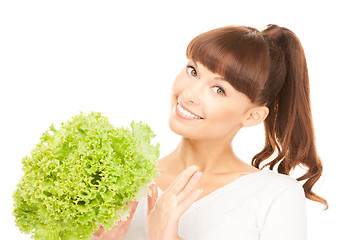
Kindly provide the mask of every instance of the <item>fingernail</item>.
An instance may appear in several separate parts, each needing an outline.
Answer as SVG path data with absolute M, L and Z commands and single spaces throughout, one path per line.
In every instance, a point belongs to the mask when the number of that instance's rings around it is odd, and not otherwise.
M 195 165 L 192 166 L 188 168 L 192 169 L 191 170 L 195 171 L 199 169 L 199 166 Z

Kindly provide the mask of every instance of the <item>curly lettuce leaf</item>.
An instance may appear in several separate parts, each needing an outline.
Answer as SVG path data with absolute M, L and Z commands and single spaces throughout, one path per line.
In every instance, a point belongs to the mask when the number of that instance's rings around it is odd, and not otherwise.
M 23 175 L 13 196 L 14 200 L 14 215 L 20 231 L 31 235 L 36 239 L 52 240 L 59 239 L 89 239 L 92 235 L 94 230 L 101 224 L 107 229 L 111 229 L 119 219 L 126 220 L 129 215 L 129 208 L 126 203 L 146 195 L 149 184 L 156 178 L 158 173 L 155 169 L 157 160 L 159 156 L 159 143 L 154 146 L 149 143 L 155 135 L 147 125 L 141 122 L 137 123 L 133 121 L 131 125 L 132 130 L 125 128 L 116 128 L 109 123 L 108 119 L 97 112 L 92 112 L 87 115 L 81 112 L 57 130 L 53 125 L 41 136 L 40 141 L 31 152 L 31 156 L 24 156 L 23 161 Z

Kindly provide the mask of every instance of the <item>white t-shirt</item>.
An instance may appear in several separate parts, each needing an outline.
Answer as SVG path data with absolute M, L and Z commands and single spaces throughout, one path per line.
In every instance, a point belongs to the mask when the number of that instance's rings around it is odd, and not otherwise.
M 181 217 L 178 224 L 178 231 L 179 237 L 185 240 L 304 240 L 307 238 L 306 227 L 306 214 L 305 197 L 303 189 L 300 183 L 292 177 L 274 172 L 268 169 L 263 170 L 245 175 L 224 186 L 195 202 L 191 206 Z M 139 203 L 127 233 L 125 240 L 147 240 L 145 229 L 146 225 L 147 203 L 147 198 L 142 198 Z M 162 190 L 158 187 L 158 196 L 161 196 Z

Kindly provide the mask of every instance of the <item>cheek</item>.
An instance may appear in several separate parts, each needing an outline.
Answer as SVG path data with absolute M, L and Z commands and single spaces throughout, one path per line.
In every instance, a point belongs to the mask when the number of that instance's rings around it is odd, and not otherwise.
M 179 95 L 180 89 L 178 85 L 179 85 L 179 81 L 177 81 L 177 77 L 173 82 L 171 89 L 170 99 L 171 103 L 171 107 L 173 107 L 173 104 L 174 106 L 176 99 L 175 101 L 175 97 Z
M 231 129 L 240 123 L 242 118 L 241 112 L 242 111 L 237 109 L 230 107 L 229 108 L 230 104 L 222 104 L 224 105 L 214 106 L 210 109 L 209 110 L 209 117 L 208 115 L 209 124 L 213 125 L 216 128 L 222 131 L 226 131 L 229 129 Z
M 181 75 L 180 73 L 175 79 L 172 86 L 172 91 L 173 95 L 179 95 L 186 87 L 186 82 Z
M 208 101 L 207 107 L 207 111 L 213 120 L 220 120 L 225 121 L 232 120 L 237 114 L 237 112 L 233 106 L 232 108 L 232 103 L 223 102 L 220 104 L 219 102 L 215 101 Z

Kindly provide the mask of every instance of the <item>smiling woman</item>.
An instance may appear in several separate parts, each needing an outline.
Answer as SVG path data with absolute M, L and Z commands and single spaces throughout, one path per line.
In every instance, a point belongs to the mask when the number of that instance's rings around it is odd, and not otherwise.
M 186 53 L 188 63 L 175 78 L 172 88 L 169 124 L 171 130 L 182 137 L 180 143 L 174 151 L 158 160 L 157 169 L 160 173 L 152 187 L 152 195 L 140 201 L 130 223 L 125 239 L 138 240 L 165 240 L 178 239 L 217 240 L 221 239 L 270 240 L 302 240 L 307 239 L 305 198 L 322 203 L 327 207 L 327 201 L 314 193 L 312 187 L 322 174 L 322 165 L 315 148 L 310 102 L 307 66 L 302 46 L 295 34 L 288 29 L 274 25 L 270 25 L 261 32 L 254 28 L 242 26 L 229 26 L 215 29 L 199 35 L 189 43 Z M 232 148 L 232 141 L 241 128 L 254 126 L 264 123 L 266 143 L 264 149 L 253 157 L 251 165 L 238 158 Z M 295 167 L 300 165 L 307 168 L 307 172 L 296 180 L 288 175 Z M 272 171 L 276 163 L 278 172 Z M 263 167 L 259 166 L 264 161 L 268 162 Z M 276 152 L 278 157 L 269 159 Z M 305 180 L 303 187 L 298 181 Z

